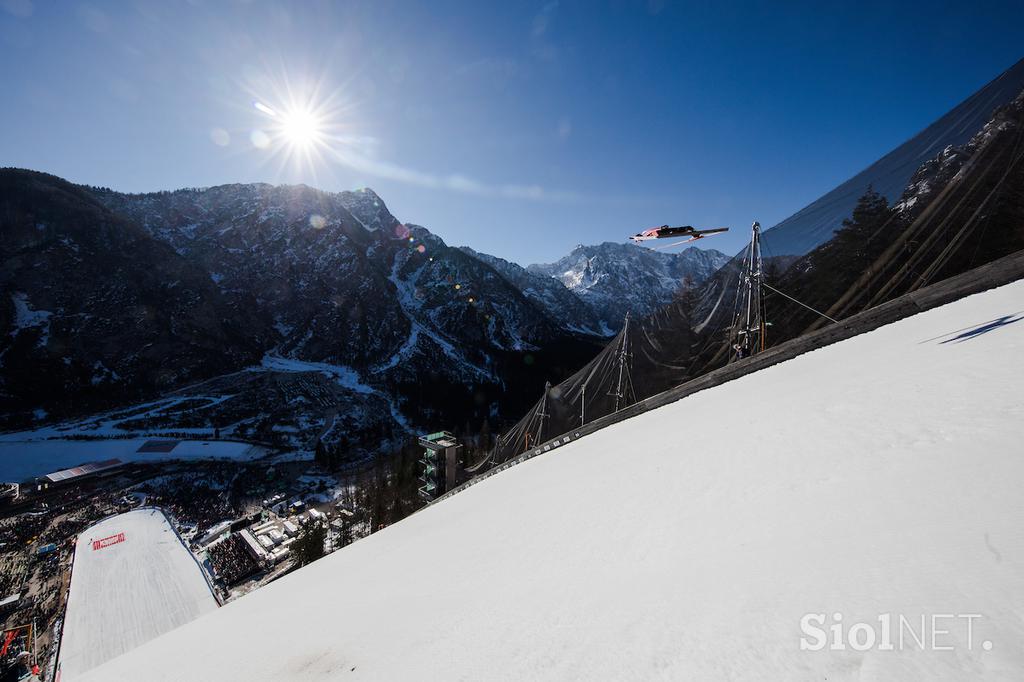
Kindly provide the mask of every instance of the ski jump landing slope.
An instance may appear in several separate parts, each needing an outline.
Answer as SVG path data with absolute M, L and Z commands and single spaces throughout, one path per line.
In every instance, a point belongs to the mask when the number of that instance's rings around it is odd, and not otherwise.
M 77 682 L 85 672 L 168 631 L 216 609 L 218 605 L 199 568 L 161 511 L 147 508 L 111 517 L 83 531 L 77 541 L 59 660 L 62 682 Z
M 969 297 L 807 354 L 640 415 L 517 466 L 88 673 L 82 680 L 305 682 L 345 680 L 747 680 L 914 681 L 1020 680 L 1024 674 L 1024 293 L 1023 281 Z M 865 622 L 882 638 L 880 616 L 891 613 L 893 650 L 800 650 L 804 614 L 827 614 L 826 628 L 838 611 L 844 628 Z

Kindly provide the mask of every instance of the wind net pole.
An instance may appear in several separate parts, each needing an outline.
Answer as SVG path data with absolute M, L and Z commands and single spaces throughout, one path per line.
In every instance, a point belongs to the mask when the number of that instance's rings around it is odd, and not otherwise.
M 538 427 L 535 442 L 539 443 L 543 441 L 544 420 L 549 416 L 547 409 L 547 402 L 548 396 L 551 390 L 551 383 L 546 381 L 545 386 L 544 394 L 535 414 L 538 419 Z
M 752 225 L 750 242 L 741 273 L 739 290 L 742 301 L 735 310 L 734 321 L 730 336 L 730 356 L 732 360 L 746 358 L 765 349 L 765 325 L 763 303 L 763 274 L 760 233 L 760 224 L 755 221 Z
M 586 424 L 585 413 L 586 415 L 586 382 L 583 382 L 581 389 L 581 408 L 580 423 L 581 427 Z
M 626 394 L 626 389 L 632 390 L 632 384 L 630 373 L 629 363 L 631 356 L 629 349 L 629 329 L 630 317 L 627 311 L 624 323 L 624 329 L 621 337 L 621 341 L 616 356 L 616 362 L 618 366 L 618 377 L 615 390 L 609 394 L 615 398 L 614 411 L 617 412 L 620 408 L 621 403 Z

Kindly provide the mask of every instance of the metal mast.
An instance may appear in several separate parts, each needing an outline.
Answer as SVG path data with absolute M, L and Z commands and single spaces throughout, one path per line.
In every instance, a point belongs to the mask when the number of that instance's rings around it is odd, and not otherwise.
M 615 402 L 614 411 L 618 412 L 622 400 L 626 395 L 625 390 L 627 386 L 632 394 L 632 387 L 629 364 L 632 356 L 629 350 L 629 325 L 630 317 L 628 312 L 626 313 L 620 346 L 616 354 L 616 359 L 618 366 L 618 377 L 615 391 L 608 394 L 615 397 Z
M 763 302 L 763 272 L 760 239 L 760 224 L 755 221 L 751 229 L 751 239 L 740 276 L 739 294 L 743 299 L 743 306 L 737 309 L 730 340 L 730 356 L 732 360 L 746 358 L 765 349 L 765 326 Z
M 535 415 L 539 420 L 535 442 L 542 442 L 542 437 L 544 426 L 544 420 L 550 415 L 547 411 L 547 398 L 552 386 L 549 380 L 545 384 L 545 388 L 542 400 L 535 413 Z
M 581 420 L 580 425 L 582 426 L 586 424 L 585 418 L 586 398 L 586 381 L 584 381 L 581 390 Z

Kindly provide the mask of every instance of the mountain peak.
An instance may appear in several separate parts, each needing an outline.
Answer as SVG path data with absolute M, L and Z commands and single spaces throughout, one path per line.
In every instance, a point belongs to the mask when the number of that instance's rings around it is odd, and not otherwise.
M 639 316 L 646 315 L 671 302 L 676 293 L 687 279 L 699 284 L 730 260 L 728 256 L 716 250 L 692 247 L 678 253 L 656 251 L 630 244 L 607 241 L 596 245 L 578 245 L 566 256 L 553 263 L 530 265 L 527 269 L 532 273 L 556 279 L 591 307 L 607 329 L 619 329 L 626 312 Z
M 342 204 L 356 219 L 364 228 L 372 232 L 383 229 L 392 229 L 400 223 L 389 211 L 383 200 L 371 188 L 365 187 L 352 191 L 343 191 L 336 195 Z

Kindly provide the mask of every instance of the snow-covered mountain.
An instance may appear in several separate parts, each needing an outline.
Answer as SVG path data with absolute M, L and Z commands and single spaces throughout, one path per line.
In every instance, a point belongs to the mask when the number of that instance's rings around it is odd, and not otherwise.
M 489 265 L 521 291 L 527 298 L 568 329 L 598 336 L 608 336 L 608 327 L 603 324 L 599 313 L 588 302 L 560 281 L 549 276 L 530 271 L 513 262 L 489 254 L 478 252 L 469 247 L 461 247 L 463 251 Z
M 89 671 L 78 682 L 117 680 L 276 682 L 281 679 L 440 680 L 1011 680 L 1024 668 L 1024 627 L 1017 595 L 1024 594 L 1024 501 L 1018 485 L 1024 473 L 1018 370 L 1024 371 L 1024 321 L 1012 322 L 1007 313 L 1020 309 L 1024 283 L 1017 282 L 909 318 L 752 374 L 599 431 L 492 477 L 295 573 Z M 801 623 L 807 614 L 818 614 L 825 646 Z M 833 622 L 841 627 L 842 648 L 828 647 Z M 879 617 L 892 617 L 889 648 Z
M 424 227 L 398 221 L 371 189 L 331 194 L 303 186 L 241 184 L 134 195 L 76 185 L 42 173 L 6 168 L 0 172 L 0 204 L 4 208 L 0 310 L 0 413 L 5 428 L 31 430 L 42 422 L 61 422 L 58 431 L 67 435 L 198 432 L 307 447 L 317 439 L 366 454 L 409 430 L 437 423 L 452 426 L 518 417 L 545 381 L 563 379 L 593 355 L 627 309 L 640 316 L 669 300 L 684 278 L 702 281 L 722 254 L 693 250 L 674 256 L 612 243 L 578 251 L 590 253 L 584 279 L 569 283 L 472 250 L 451 248 Z M 167 400 L 163 409 L 150 409 L 157 398 Z M 559 275 L 579 264 L 566 262 Z
M 515 350 L 535 348 L 558 337 L 561 329 L 490 268 L 446 244 L 423 227 L 398 222 L 372 191 L 326 193 L 303 186 L 222 185 L 207 190 L 135 195 L 100 192 L 99 196 L 109 208 L 137 223 L 191 261 L 202 264 L 225 297 L 237 306 L 254 305 L 277 334 L 276 354 L 303 360 L 347 364 L 362 368 L 397 367 L 409 354 L 428 353 L 435 368 L 460 379 L 491 375 L 486 349 Z
M 46 174 L 0 169 L 0 423 L 34 419 L 125 402 L 259 360 L 267 331 L 251 305 L 233 306 L 200 264 L 190 261 L 167 244 L 154 239 L 137 224 L 108 210 L 86 189 Z
M 858 200 L 870 186 L 892 203 L 899 200 L 915 172 L 947 147 L 966 144 L 991 118 L 993 111 L 1015 99 L 1024 87 L 1024 58 L 918 134 L 839 186 L 765 232 L 764 241 L 769 252 L 777 256 L 802 255 L 832 238 L 834 231 L 840 228 L 843 220 L 849 217 Z
M 556 279 L 586 303 L 594 312 L 607 331 L 619 330 L 627 311 L 636 317 L 642 317 L 671 302 L 683 286 L 698 286 L 729 261 L 729 257 L 716 250 L 691 247 L 678 253 L 668 253 L 623 243 L 605 242 L 598 245 L 587 246 L 581 245 L 555 263 L 530 265 L 527 270 L 531 273 Z
M 0 379 L 3 383 L 2 413 L 9 429 L 153 397 L 207 379 L 191 413 L 153 415 L 144 425 L 133 419 L 123 428 L 150 427 L 155 419 L 165 429 L 228 427 L 235 436 L 273 439 L 289 431 L 302 443 L 318 433 L 329 441 L 365 440 L 368 449 L 388 435 L 415 426 L 410 418 L 462 425 L 467 418 L 500 417 L 527 383 L 531 390 L 589 357 L 594 345 L 563 326 L 488 264 L 448 245 L 424 228 L 399 222 L 372 191 L 329 193 L 303 186 L 239 185 L 134 195 L 77 186 L 39 172 L 0 170 L 0 206 L 4 207 L 0 312 Z M 260 372 L 235 373 L 255 366 Z

